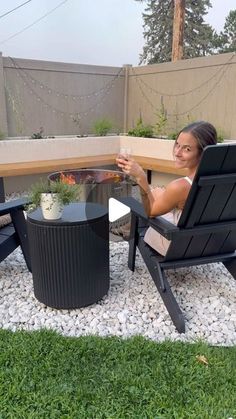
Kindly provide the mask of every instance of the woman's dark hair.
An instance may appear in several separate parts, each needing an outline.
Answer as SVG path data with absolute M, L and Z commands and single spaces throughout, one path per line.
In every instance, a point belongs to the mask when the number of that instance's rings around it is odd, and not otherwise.
M 217 134 L 216 130 L 214 126 L 208 122 L 202 121 L 198 121 L 190 124 L 185 127 L 179 132 L 178 136 L 183 132 L 187 132 L 192 134 L 197 141 L 199 146 L 200 153 L 202 153 L 203 149 L 207 146 L 209 145 L 213 145 L 217 143 Z

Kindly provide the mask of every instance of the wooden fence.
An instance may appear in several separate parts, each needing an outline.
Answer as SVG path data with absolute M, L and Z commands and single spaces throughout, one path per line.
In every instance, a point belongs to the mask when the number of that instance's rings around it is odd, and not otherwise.
M 145 66 L 106 67 L 21 59 L 0 56 L 0 131 L 4 132 L 9 136 L 29 136 L 43 127 L 45 135 L 75 135 L 92 133 L 94 123 L 97 119 L 108 118 L 113 124 L 113 133 L 126 132 L 130 128 L 134 127 L 140 116 L 145 124 L 151 124 L 155 126 L 157 136 L 178 131 L 183 126 L 192 121 L 202 119 L 213 123 L 224 138 L 236 139 L 236 53 L 229 53 L 219 55 Z

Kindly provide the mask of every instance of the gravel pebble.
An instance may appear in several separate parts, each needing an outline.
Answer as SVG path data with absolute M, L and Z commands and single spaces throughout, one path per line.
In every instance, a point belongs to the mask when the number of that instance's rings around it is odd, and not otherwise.
M 186 319 L 186 334 L 180 334 L 176 331 L 154 283 L 151 278 L 139 253 L 137 253 L 136 269 L 133 273 L 127 268 L 128 242 L 110 242 L 110 271 L 111 280 L 109 292 L 100 302 L 87 307 L 70 310 L 58 310 L 48 307 L 37 301 L 34 295 L 32 276 L 27 270 L 21 250 L 17 249 L 0 264 L 0 327 L 12 330 L 36 330 L 42 328 L 54 329 L 63 335 L 72 336 L 79 336 L 89 334 L 103 336 L 117 335 L 125 338 L 135 335 L 142 335 L 150 339 L 161 342 L 166 339 L 193 342 L 200 338 L 212 345 L 231 346 L 236 344 L 236 282 L 222 264 L 213 264 L 168 271 L 168 278 L 173 291 Z
M 166 339 L 193 342 L 199 339 L 204 340 L 212 345 L 227 346 L 232 346 L 236 344 L 236 281 L 221 263 L 198 266 L 167 271 L 167 275 L 171 288 L 184 315 L 186 323 L 186 334 L 179 334 L 173 324 L 151 277 L 138 251 L 137 253 L 136 268 L 134 273 L 129 270 L 127 265 L 128 251 L 128 243 L 123 241 L 116 242 L 110 241 L 110 275 L 111 279 L 109 293 L 98 303 L 83 308 L 70 310 L 58 310 L 48 307 L 37 301 L 34 295 L 32 276 L 28 271 L 20 247 L 0 263 L 0 327 L 14 331 L 23 329 L 28 331 L 43 328 L 54 329 L 63 335 L 72 336 L 90 335 L 109 336 L 114 335 L 126 338 L 135 335 L 142 335 L 150 339 L 161 342 Z M 8 195 L 8 199 L 18 198 L 26 193 Z M 134 189 L 133 194 L 138 199 L 138 190 Z

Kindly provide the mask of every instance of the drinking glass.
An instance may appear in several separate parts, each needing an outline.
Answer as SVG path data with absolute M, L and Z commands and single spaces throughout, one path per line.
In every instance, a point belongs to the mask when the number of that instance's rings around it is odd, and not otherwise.
M 131 148 L 129 147 L 121 147 L 118 155 L 118 158 L 121 158 L 127 160 L 131 157 Z

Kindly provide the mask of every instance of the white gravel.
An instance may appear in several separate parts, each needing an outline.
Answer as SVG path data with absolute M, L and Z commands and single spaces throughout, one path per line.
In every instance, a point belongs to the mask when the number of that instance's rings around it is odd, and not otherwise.
M 162 341 L 166 339 L 193 342 L 200 338 L 213 345 L 231 346 L 236 344 L 236 282 L 222 264 L 214 264 L 176 270 L 167 272 L 169 281 L 186 319 L 186 334 L 179 334 L 176 330 L 140 255 L 138 254 L 135 273 L 130 272 L 127 266 L 128 242 L 110 242 L 110 269 L 112 278 L 109 292 L 100 302 L 84 308 L 71 310 L 58 310 L 47 307 L 43 304 L 38 302 L 34 296 L 32 276 L 27 269 L 20 249 L 15 250 L 10 256 L 0 263 L 0 327 L 5 329 L 18 330 L 34 330 L 42 328 L 48 328 L 53 329 L 64 335 L 72 336 L 91 335 L 107 336 L 114 335 L 126 338 L 135 335 L 141 335 L 156 341 Z

